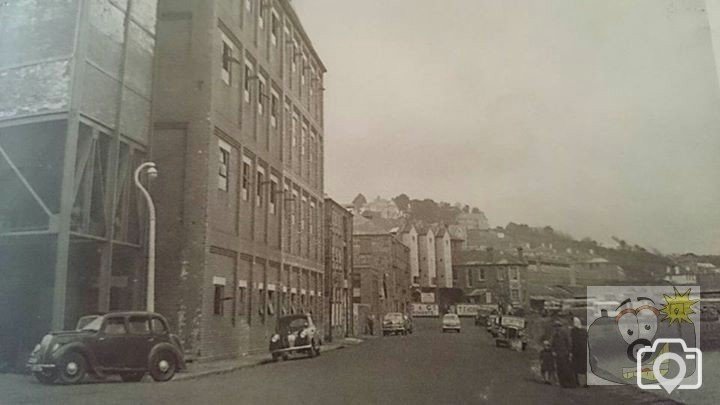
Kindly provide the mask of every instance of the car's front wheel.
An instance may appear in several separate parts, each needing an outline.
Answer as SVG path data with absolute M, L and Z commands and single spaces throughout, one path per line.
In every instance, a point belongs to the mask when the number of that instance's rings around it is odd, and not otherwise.
M 62 357 L 58 365 L 59 379 L 62 384 L 76 384 L 83 380 L 87 371 L 87 363 L 85 358 L 82 354 L 75 352 L 69 352 Z
M 145 374 L 145 372 L 125 372 L 121 374 L 120 375 L 122 381 L 127 382 L 138 382 L 142 380 Z
M 44 371 L 39 371 L 33 372 L 34 377 L 42 384 L 53 384 L 57 379 L 58 375 L 56 370 L 46 370 Z
M 149 370 L 151 376 L 155 381 L 162 382 L 168 381 L 172 379 L 177 369 L 177 361 L 174 354 L 166 349 L 153 354 L 150 359 Z

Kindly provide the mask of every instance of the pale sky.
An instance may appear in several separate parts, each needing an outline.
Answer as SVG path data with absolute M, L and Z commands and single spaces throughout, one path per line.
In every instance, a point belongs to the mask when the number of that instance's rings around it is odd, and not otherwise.
M 441 0 L 296 0 L 292 1 L 327 69 L 325 98 L 326 192 L 340 202 L 348 202 L 360 191 L 370 198 L 406 193 L 412 197 L 467 203 L 483 209 L 493 226 L 513 222 L 552 226 L 580 238 L 587 236 L 606 242 L 613 234 L 634 243 L 670 252 L 720 253 L 720 92 L 705 2 L 697 0 Z

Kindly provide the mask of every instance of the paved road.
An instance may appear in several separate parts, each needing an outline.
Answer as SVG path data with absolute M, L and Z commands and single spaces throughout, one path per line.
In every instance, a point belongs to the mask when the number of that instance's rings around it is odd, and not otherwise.
M 595 387 L 571 390 L 541 384 L 529 367 L 534 355 L 495 348 L 492 340 L 484 331 L 467 323 L 460 334 L 440 334 L 438 320 L 416 320 L 417 331 L 414 335 L 370 339 L 361 345 L 326 353 L 316 359 L 301 359 L 265 365 L 199 379 L 164 383 L 95 383 L 76 386 L 43 386 L 26 376 L 13 376 L 11 382 L 0 383 L 0 403 L 67 403 L 78 404 L 151 403 L 226 404 L 472 404 L 476 403 L 517 404 L 633 403 L 653 399 L 628 387 Z

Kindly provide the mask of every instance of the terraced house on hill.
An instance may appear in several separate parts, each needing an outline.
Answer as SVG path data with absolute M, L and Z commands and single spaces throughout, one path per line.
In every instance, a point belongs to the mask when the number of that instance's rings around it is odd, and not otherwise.
M 153 186 L 159 210 L 157 284 L 157 309 L 171 319 L 191 356 L 199 358 L 229 358 L 252 350 L 265 350 L 279 315 L 311 311 L 320 325 L 323 312 L 323 260 L 322 241 L 323 201 L 323 76 L 326 70 L 288 0 L 160 0 L 158 8 L 157 68 L 154 104 L 155 123 L 152 154 L 164 179 Z

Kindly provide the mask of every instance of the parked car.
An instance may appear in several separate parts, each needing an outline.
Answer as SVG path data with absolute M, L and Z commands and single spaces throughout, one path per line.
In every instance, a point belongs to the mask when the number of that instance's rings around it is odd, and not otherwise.
M 411 316 L 409 315 L 404 315 L 405 324 L 405 328 L 407 332 L 407 333 L 412 334 L 413 332 L 413 320 Z
M 278 321 L 276 333 L 271 338 L 269 347 L 273 360 L 276 361 L 282 357 L 285 361 L 292 353 L 305 353 L 310 357 L 314 357 L 320 354 L 320 347 L 322 344 L 319 333 L 310 314 L 295 314 L 281 317 Z
M 451 330 L 455 331 L 459 333 L 461 332 L 461 324 L 459 316 L 457 314 L 450 313 L 443 315 L 442 322 L 442 331 L 443 333 L 447 331 Z
M 508 347 L 516 349 L 520 351 L 524 351 L 527 345 L 526 325 L 526 321 L 523 317 L 511 316 L 503 316 L 500 322 L 500 326 L 495 341 L 497 347 Z
M 384 337 L 391 334 L 395 335 L 396 334 L 406 335 L 408 332 L 406 328 L 406 321 L 405 316 L 401 313 L 394 312 L 396 313 L 388 313 L 384 316 L 382 326 L 382 330 Z
M 52 332 L 46 335 L 33 351 L 27 363 L 28 368 L 41 383 L 50 384 L 58 381 L 64 384 L 80 383 L 88 373 L 101 378 L 113 374 L 120 375 L 123 381 L 140 381 L 148 372 L 155 381 L 169 381 L 177 371 L 186 368 L 182 348 L 179 338 L 170 332 L 166 319 L 159 314 L 147 312 L 115 312 L 102 315 L 93 315 L 91 320 L 81 318 L 79 330 Z

